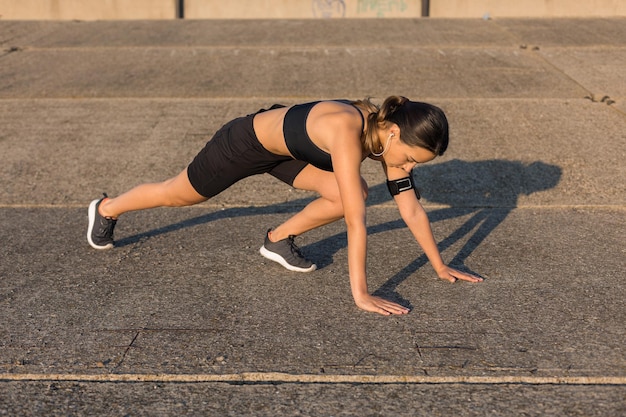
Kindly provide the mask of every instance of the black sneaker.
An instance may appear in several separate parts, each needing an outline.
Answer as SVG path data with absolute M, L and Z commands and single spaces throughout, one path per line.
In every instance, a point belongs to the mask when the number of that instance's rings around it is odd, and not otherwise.
M 113 233 L 117 220 L 109 217 L 104 217 L 99 214 L 98 208 L 101 203 L 107 196 L 105 193 L 103 198 L 94 200 L 90 203 L 88 211 L 89 224 L 87 234 L 87 239 L 89 243 L 93 248 L 102 250 L 111 248 L 114 246 Z
M 295 245 L 294 240 L 295 236 L 290 236 L 287 238 L 273 243 L 269 238 L 270 228 L 266 235 L 264 244 L 260 249 L 260 253 L 266 258 L 274 261 L 280 264 L 289 270 L 299 272 L 311 272 L 316 269 L 316 265 L 304 257 L 299 248 Z

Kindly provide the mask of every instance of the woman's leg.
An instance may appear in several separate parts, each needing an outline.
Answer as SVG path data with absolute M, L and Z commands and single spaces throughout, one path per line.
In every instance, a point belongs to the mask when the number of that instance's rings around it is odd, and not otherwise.
M 117 219 L 121 214 L 131 211 L 166 206 L 185 206 L 199 203 L 208 199 L 197 193 L 189 181 L 187 174 L 187 168 L 175 177 L 160 183 L 142 184 L 115 198 L 106 198 L 92 201 L 88 209 L 88 217 L 89 221 L 87 233 L 87 241 L 93 248 L 101 250 L 109 249 L 114 246 L 113 234 Z
M 343 218 L 343 207 L 336 179 L 334 173 L 321 170 L 311 165 L 307 165 L 298 175 L 292 184 L 295 188 L 312 191 L 319 193 L 320 197 L 310 203 L 301 211 L 276 228 L 272 230 L 269 236 L 270 240 L 274 242 L 284 239 L 290 236 L 296 236 L 318 227 L 328 224 Z M 367 183 L 362 178 L 362 189 L 364 198 L 367 197 Z
M 186 167 L 181 173 L 174 177 L 165 181 L 158 183 L 149 183 L 140 185 L 117 197 L 104 199 L 99 206 L 99 213 L 104 217 L 109 217 L 115 219 L 122 214 L 132 211 L 160 207 L 164 206 L 171 207 L 178 207 L 187 206 L 200 203 L 207 200 L 207 198 L 199 194 L 193 187 L 189 181 Z

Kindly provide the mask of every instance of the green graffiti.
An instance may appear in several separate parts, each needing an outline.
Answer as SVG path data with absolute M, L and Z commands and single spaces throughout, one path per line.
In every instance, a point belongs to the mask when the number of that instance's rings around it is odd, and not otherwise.
M 385 17 L 385 14 L 396 11 L 403 12 L 408 8 L 407 3 L 403 0 L 358 0 L 357 9 L 358 14 L 374 12 L 376 13 L 377 17 Z

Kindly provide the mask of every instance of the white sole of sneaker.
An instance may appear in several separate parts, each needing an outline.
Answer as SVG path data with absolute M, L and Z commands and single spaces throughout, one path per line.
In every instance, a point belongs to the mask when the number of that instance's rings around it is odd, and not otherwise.
M 262 256 L 268 259 L 278 263 L 288 270 L 296 272 L 303 272 L 305 273 L 314 271 L 317 267 L 314 263 L 308 268 L 302 268 L 293 266 L 288 263 L 284 258 L 277 254 L 268 250 L 263 246 L 262 246 L 259 251 Z
M 91 236 L 95 222 L 96 214 L 96 207 L 100 199 L 96 199 L 91 202 L 89 206 L 88 213 L 89 222 L 87 234 L 87 239 L 89 244 L 94 248 L 99 250 L 103 250 L 112 248 L 115 246 L 111 243 L 103 246 L 95 244 L 92 240 Z

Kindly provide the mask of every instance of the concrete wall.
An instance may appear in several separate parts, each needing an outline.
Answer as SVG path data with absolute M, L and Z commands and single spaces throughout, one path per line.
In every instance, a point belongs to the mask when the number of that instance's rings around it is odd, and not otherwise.
M 5 20 L 74 20 L 139 19 L 172 19 L 176 17 L 176 0 L 0 0 L 0 19 Z
M 399 17 L 412 18 L 421 17 L 422 0 L 236 0 L 230 1 L 208 0 L 185 0 L 185 17 L 202 19 L 213 18 L 293 18 L 297 19 L 320 18 L 358 18 Z
M 491 17 L 591 17 L 614 16 L 626 16 L 626 0 L 430 0 L 430 17 L 483 17 L 487 15 Z
M 277 18 L 305 19 L 316 18 L 377 18 L 391 17 L 414 18 L 422 16 L 422 0 L 183 0 L 0 0 L 0 20 L 32 20 L 55 19 L 59 20 L 142 19 L 175 19 L 179 14 L 179 5 L 184 3 L 184 17 L 192 19 Z M 626 16 L 626 0 L 430 0 L 430 16 L 434 18 L 441 17 L 508 17 L 577 17 Z

